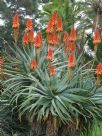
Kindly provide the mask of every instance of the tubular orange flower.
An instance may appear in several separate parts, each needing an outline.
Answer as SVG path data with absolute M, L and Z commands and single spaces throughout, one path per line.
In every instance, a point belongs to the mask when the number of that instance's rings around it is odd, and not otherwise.
M 34 43 L 34 31 L 29 31 L 28 36 L 29 41 L 30 43 Z
M 26 22 L 26 27 L 27 31 L 31 31 L 33 29 L 33 25 L 32 20 L 28 18 Z
M 47 43 L 49 44 L 53 44 L 53 35 L 52 34 L 48 34 L 47 37 Z
M 50 64 L 49 68 L 49 72 L 50 76 L 54 76 L 56 73 L 56 69 L 54 65 L 52 64 Z
M 22 40 L 24 45 L 26 46 L 28 43 L 29 42 L 28 35 L 27 33 L 24 33 Z
M 34 58 L 33 60 L 32 58 L 31 63 L 31 69 L 36 69 L 37 68 L 37 64 Z
M 46 32 L 48 33 L 52 33 L 54 29 L 53 28 L 52 20 L 50 19 L 47 26 Z
M 69 43 L 67 43 L 65 47 L 65 54 L 67 54 L 69 49 L 70 49 Z
M 12 28 L 14 29 L 18 29 L 19 27 L 19 17 L 17 12 L 16 14 L 13 18 L 13 23 Z
M 70 40 L 71 42 L 75 42 L 76 40 L 76 29 L 74 28 L 72 28 L 70 34 Z
M 63 40 L 64 42 L 68 42 L 69 40 L 69 36 L 68 32 L 65 32 L 64 35 Z
M 57 45 L 59 42 L 59 40 L 58 35 L 54 33 L 52 37 L 53 41 L 53 45 Z
M 101 38 L 100 34 L 99 29 L 97 29 L 94 34 L 93 40 L 93 44 L 96 45 L 100 44 L 101 40 Z
M 75 49 L 75 43 L 73 42 L 67 42 L 65 48 L 65 54 L 66 52 L 67 54 L 69 49 L 71 54 L 74 53 Z
M 62 18 L 58 18 L 57 23 L 57 32 L 59 32 L 63 31 Z
M 68 68 L 71 68 L 75 66 L 75 60 L 74 53 L 71 53 L 68 60 Z
M 75 50 L 75 42 L 71 42 L 70 45 L 70 53 L 73 53 Z
M 54 56 L 54 53 L 52 48 L 50 47 L 48 48 L 47 59 L 48 61 L 52 61 Z
M 36 36 L 34 40 L 35 43 L 35 47 L 40 48 L 42 47 L 42 34 L 39 32 Z
M 98 75 L 102 75 L 102 64 L 98 64 L 96 67 L 96 74 Z
M 56 25 L 57 21 L 57 11 L 55 11 L 57 10 L 53 11 L 52 18 L 51 18 L 53 26 L 54 25 Z

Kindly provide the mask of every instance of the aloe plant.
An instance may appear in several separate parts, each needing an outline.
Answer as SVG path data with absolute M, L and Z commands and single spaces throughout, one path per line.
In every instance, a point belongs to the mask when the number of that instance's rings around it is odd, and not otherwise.
M 65 49 L 65 43 L 63 43 L 63 31 L 57 33 L 55 29 L 53 33 L 60 37 L 60 42 L 58 42 L 58 45 L 50 45 L 46 39 L 43 40 L 43 44 L 42 46 L 41 37 L 40 33 L 40 41 L 38 35 L 34 38 L 34 42 L 28 42 L 29 38 L 23 37 L 23 46 L 20 41 L 20 46 L 17 38 L 15 41 L 15 38 L 19 37 L 14 37 L 15 43 L 13 47 L 8 44 L 9 52 L 5 50 L 4 54 L 5 60 L 3 71 L 4 76 L 5 74 L 4 87 L 5 85 L 4 91 L 2 94 L 4 97 L 8 96 L 10 104 L 13 106 L 11 110 L 17 110 L 19 114 L 19 119 L 21 122 L 23 117 L 27 118 L 31 124 L 33 130 L 37 135 L 56 136 L 72 136 L 79 135 L 89 130 L 95 122 L 102 119 L 102 89 L 98 90 L 96 86 L 95 69 L 93 69 L 93 62 L 96 60 L 92 60 L 85 63 L 84 56 L 84 52 L 78 53 L 78 48 L 76 45 L 76 51 L 74 48 L 75 62 L 73 67 L 66 64 L 69 63 L 67 59 L 70 58 L 70 50 L 66 55 L 64 51 Z M 54 58 L 49 62 L 46 58 L 47 54 L 47 50 L 49 46 L 53 46 L 54 52 Z M 49 64 L 51 63 L 57 68 L 52 70 L 50 75 L 49 68 Z M 15 33 L 17 29 L 18 31 L 19 24 L 17 28 L 13 28 Z M 25 33 L 29 34 L 28 28 L 26 28 Z M 31 28 L 32 23 L 28 23 L 31 24 L 26 26 Z M 43 47 L 38 49 L 38 44 Z M 73 38 L 71 42 L 73 42 Z M 56 42 L 55 40 L 52 41 Z

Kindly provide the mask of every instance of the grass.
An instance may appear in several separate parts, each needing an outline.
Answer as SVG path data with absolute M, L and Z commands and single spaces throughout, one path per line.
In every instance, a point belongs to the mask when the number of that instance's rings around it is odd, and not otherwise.
M 101 126 L 96 128 L 92 133 L 93 134 L 89 136 L 102 136 L 102 127 L 101 129 L 102 124 Z
M 86 135 L 88 134 L 84 135 L 80 135 L 83 136 L 102 136 L 102 124 L 98 125 L 100 126 L 95 126 L 92 132 L 90 132 L 90 134 Z

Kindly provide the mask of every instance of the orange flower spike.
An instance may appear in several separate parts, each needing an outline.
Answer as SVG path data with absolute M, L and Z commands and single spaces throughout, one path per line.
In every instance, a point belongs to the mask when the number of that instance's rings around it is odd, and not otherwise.
M 98 75 L 102 75 L 102 64 L 98 64 L 96 67 L 96 74 Z
M 12 28 L 14 29 L 18 29 L 19 27 L 19 16 L 17 12 L 16 14 L 13 18 L 13 23 Z
M 52 64 L 50 64 L 49 68 L 49 72 L 50 76 L 54 76 L 56 73 L 56 69 L 54 65 Z
M 71 68 L 75 66 L 75 60 L 74 53 L 71 53 L 68 59 L 68 68 Z
M 69 40 L 69 35 L 66 31 L 64 34 L 63 40 L 64 42 L 68 42 Z
M 70 53 L 73 53 L 75 50 L 75 42 L 71 42 L 70 45 Z
M 31 31 L 33 29 L 33 25 L 32 20 L 28 18 L 26 22 L 26 27 L 27 31 Z
M 52 33 L 54 29 L 53 28 L 52 20 L 50 19 L 47 26 L 46 33 Z
M 53 34 L 48 34 L 47 37 L 47 43 L 52 45 L 53 43 Z
M 67 43 L 65 47 L 65 54 L 67 54 L 69 49 L 70 49 L 70 47 L 68 43 Z
M 55 11 L 57 10 L 53 11 L 52 18 L 51 17 L 52 23 L 52 25 L 56 25 L 57 21 L 57 11 Z
M 101 38 L 100 34 L 99 29 L 97 29 L 94 34 L 93 40 L 93 44 L 96 45 L 100 44 L 101 40 Z
M 70 34 L 70 41 L 72 42 L 76 42 L 76 29 L 74 28 L 72 28 Z
M 26 33 L 24 33 L 23 38 L 22 40 L 24 45 L 26 46 L 27 45 L 29 41 L 28 34 Z
M 30 43 L 34 43 L 34 32 L 33 31 L 29 31 L 28 36 L 28 37 Z
M 58 18 L 57 23 L 57 32 L 59 32 L 63 31 L 62 18 Z
M 34 58 L 33 60 L 32 58 L 31 63 L 31 69 L 36 69 L 37 68 L 37 64 Z
M 46 57 L 48 61 L 52 61 L 54 56 L 54 53 L 52 48 L 51 47 L 49 48 L 48 49 L 47 57 Z
M 52 36 L 53 40 L 53 45 L 57 45 L 59 43 L 59 39 L 57 34 L 53 34 L 53 38 Z
M 36 36 L 34 40 L 35 43 L 35 47 L 40 48 L 42 47 L 42 34 L 39 32 Z

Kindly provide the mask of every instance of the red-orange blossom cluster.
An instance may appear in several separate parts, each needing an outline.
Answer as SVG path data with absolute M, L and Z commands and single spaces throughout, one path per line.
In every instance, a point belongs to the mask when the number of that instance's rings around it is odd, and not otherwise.
M 54 76 L 56 73 L 56 68 L 53 64 L 54 54 L 54 50 L 55 46 L 58 46 L 62 41 L 61 35 L 63 35 L 62 30 L 63 32 L 63 27 L 62 18 L 58 16 L 57 11 L 54 11 L 51 17 L 48 22 L 46 30 L 47 36 L 47 45 L 48 43 L 47 51 L 48 49 L 46 58 L 49 63 L 49 72 L 50 76 Z M 65 47 L 65 54 L 68 54 L 68 51 L 70 54 L 68 58 L 68 68 L 73 68 L 75 65 L 75 56 L 76 40 L 76 30 L 73 25 L 73 27 L 71 29 L 70 33 L 66 32 L 64 32 L 63 40 Z M 26 27 L 22 40 L 23 44 L 25 47 L 29 44 L 30 44 L 34 45 L 37 49 L 42 48 L 43 44 L 42 40 L 42 36 L 41 32 L 38 32 L 36 36 L 34 34 L 33 23 L 31 19 L 27 19 L 26 22 Z M 95 45 L 97 45 L 101 42 L 100 33 L 98 29 L 97 28 L 94 34 L 93 40 L 93 44 Z M 16 14 L 13 18 L 13 23 L 12 28 L 14 29 L 18 29 L 19 27 L 19 17 L 17 12 Z M 31 69 L 36 69 L 37 67 L 37 63 L 35 58 L 31 59 L 31 65 L 30 63 Z M 102 74 L 102 64 L 98 64 L 97 67 L 96 74 Z
M 101 42 L 101 35 L 99 29 L 97 28 L 94 33 L 93 39 L 93 43 L 96 48 L 97 48 L 97 47 Z M 102 75 L 102 64 L 101 63 L 97 65 L 96 68 L 96 74 L 98 75 Z
M 47 39 L 48 49 L 46 58 L 49 63 L 49 72 L 50 76 L 54 76 L 56 73 L 56 68 L 53 64 L 54 54 L 54 47 L 58 45 L 62 42 L 61 39 L 61 34 L 63 30 L 62 18 L 58 16 L 57 11 L 54 11 L 51 17 L 48 22 L 47 29 L 46 27 Z M 35 44 L 33 45 L 37 48 L 42 48 L 43 43 L 42 42 L 42 36 L 41 32 L 37 32 L 39 33 L 35 36 L 34 35 L 33 23 L 31 19 L 28 18 L 26 21 L 26 27 L 22 40 L 23 44 L 25 47 L 29 44 Z M 70 35 L 66 32 L 65 32 L 63 40 L 65 44 L 65 53 L 67 53 L 70 48 L 70 55 L 68 61 L 68 67 L 74 67 L 75 60 L 74 55 L 75 48 L 76 36 L 76 31 L 73 26 L 73 28 L 71 30 Z M 17 28 L 18 30 L 19 24 L 19 17 L 17 13 L 13 18 L 13 29 Z M 35 69 L 37 68 L 37 64 L 36 59 L 32 58 L 30 66 L 31 66 L 31 69 Z

